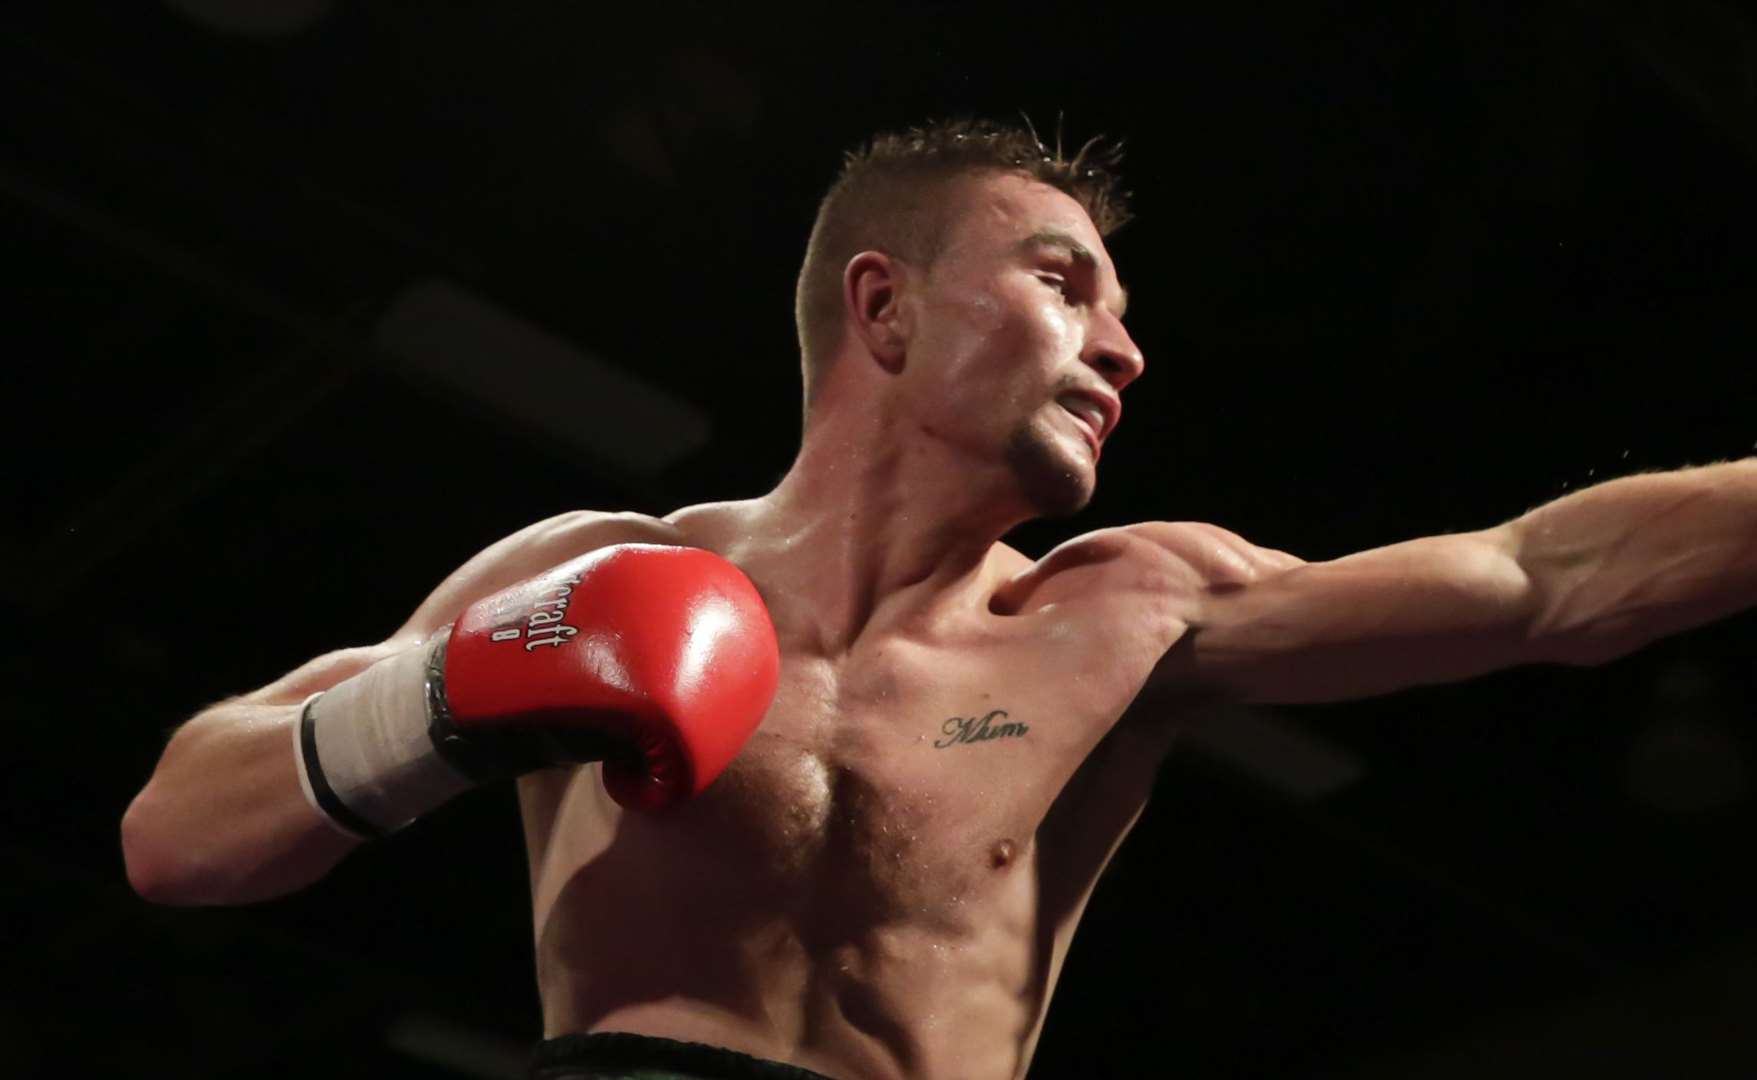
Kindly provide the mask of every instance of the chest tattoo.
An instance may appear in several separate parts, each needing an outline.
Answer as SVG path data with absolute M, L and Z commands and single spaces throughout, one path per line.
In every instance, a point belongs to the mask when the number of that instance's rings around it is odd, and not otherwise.
M 1022 737 L 1030 730 L 1027 724 L 1020 722 L 1008 722 L 1008 712 L 997 709 L 979 717 L 951 717 L 942 726 L 942 732 L 946 738 L 936 740 L 933 745 L 937 749 L 944 749 L 960 744 L 976 743 L 999 738 Z

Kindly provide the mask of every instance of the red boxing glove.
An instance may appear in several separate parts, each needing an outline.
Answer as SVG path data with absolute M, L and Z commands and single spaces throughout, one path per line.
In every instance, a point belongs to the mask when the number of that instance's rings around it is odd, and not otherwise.
M 443 710 L 430 719 L 440 754 L 475 777 L 556 762 L 603 759 L 606 788 L 625 807 L 652 811 L 703 791 L 726 767 L 765 716 L 778 682 L 779 650 L 772 625 L 756 588 L 736 566 L 707 550 L 633 543 L 597 550 L 473 604 L 455 621 L 443 658 Z
M 394 830 L 472 786 L 556 763 L 603 760 L 607 791 L 625 807 L 654 811 L 706 789 L 762 721 L 777 688 L 780 650 L 765 608 L 752 583 L 731 562 L 703 549 L 635 544 L 600 549 L 477 602 L 425 645 L 390 657 L 306 701 L 294 731 L 299 780 L 310 803 L 344 832 L 366 838 Z

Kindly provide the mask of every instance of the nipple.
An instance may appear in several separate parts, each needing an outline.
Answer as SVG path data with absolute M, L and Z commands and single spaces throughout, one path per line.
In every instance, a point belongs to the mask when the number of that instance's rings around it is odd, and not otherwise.
M 1011 864 L 1015 856 L 1015 845 L 1012 840 L 1003 838 L 997 842 L 991 850 L 991 866 L 996 869 L 1001 869 Z

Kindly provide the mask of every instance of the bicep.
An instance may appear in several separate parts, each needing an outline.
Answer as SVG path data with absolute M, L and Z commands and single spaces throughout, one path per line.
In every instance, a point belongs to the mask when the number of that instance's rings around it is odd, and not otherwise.
M 1357 699 L 1415 686 L 1456 681 L 1518 664 L 1551 660 L 1531 633 L 1536 599 L 1505 528 L 1420 539 L 1324 562 L 1304 563 L 1248 581 L 1205 586 L 1192 591 L 1184 606 L 1185 632 L 1162 661 L 1155 680 L 1164 689 L 1193 696 L 1262 704 L 1313 703 Z

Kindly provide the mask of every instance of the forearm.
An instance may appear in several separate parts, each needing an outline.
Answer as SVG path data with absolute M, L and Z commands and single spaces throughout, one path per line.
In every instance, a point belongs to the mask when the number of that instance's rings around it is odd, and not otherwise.
M 122 843 L 129 879 L 140 895 L 163 904 L 243 904 L 288 893 L 319 879 L 359 843 L 337 831 L 312 809 L 299 784 L 293 750 L 293 731 L 299 705 L 267 705 L 235 700 L 204 711 L 177 731 L 148 784 L 132 802 L 122 822 Z
M 1537 622 L 1532 635 L 1552 646 L 1559 659 L 1593 664 L 1623 655 L 1667 634 L 1698 626 L 1757 605 L 1757 458 L 1702 467 L 1627 477 L 1603 483 L 1536 508 L 1512 523 L 1520 562 L 1536 593 Z

